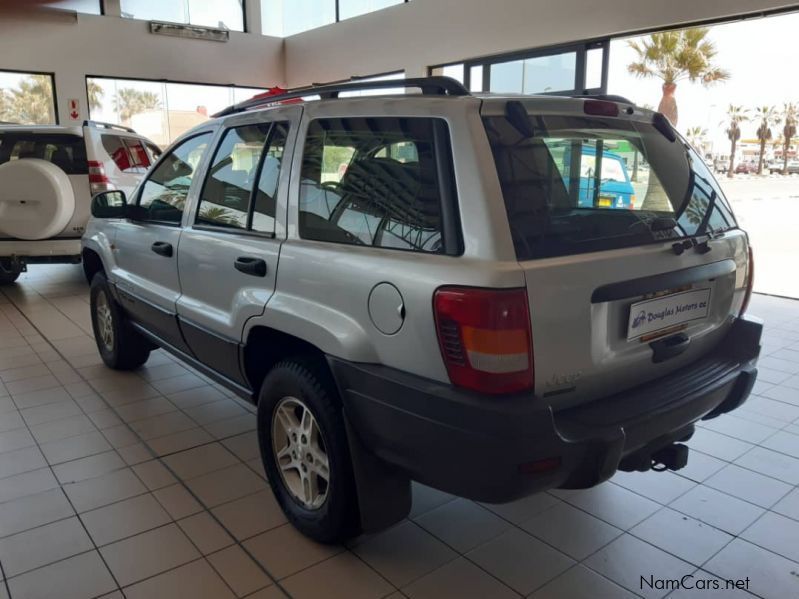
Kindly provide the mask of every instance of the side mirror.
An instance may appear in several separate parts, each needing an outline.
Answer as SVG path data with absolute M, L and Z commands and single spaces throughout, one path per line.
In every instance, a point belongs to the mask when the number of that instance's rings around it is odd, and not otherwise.
M 93 217 L 98 218 L 112 219 L 117 218 L 125 218 L 127 214 L 127 203 L 125 193 L 119 190 L 113 190 L 100 193 L 94 196 L 91 203 L 91 213 Z

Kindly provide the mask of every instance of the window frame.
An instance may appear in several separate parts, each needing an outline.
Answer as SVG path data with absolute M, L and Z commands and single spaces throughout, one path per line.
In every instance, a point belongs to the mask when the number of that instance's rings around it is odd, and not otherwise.
M 205 189 L 210 175 L 210 168 L 208 169 L 198 196 L 191 225 L 192 229 L 196 230 L 272 239 L 276 238 L 277 221 L 278 215 L 273 216 L 274 224 L 272 233 L 253 230 L 252 224 L 256 197 L 261 175 L 268 150 L 274 138 L 276 126 L 282 123 L 286 125 L 287 130 L 285 151 L 287 151 L 289 135 L 292 124 L 290 120 L 275 119 L 249 123 L 242 123 L 226 127 L 219 132 L 218 139 L 214 152 L 209 161 L 209 165 L 213 163 L 228 133 L 232 130 L 262 124 L 268 124 L 269 128 L 262 149 L 255 172 L 253 187 L 250 191 L 247 213 L 246 228 L 241 229 L 237 228 L 220 226 L 197 222 Z M 282 177 L 285 159 L 281 164 L 278 178 L 278 186 L 276 190 L 276 196 L 280 188 L 280 178 Z
M 403 4 L 408 4 L 411 0 L 402 0 L 394 5 L 375 10 L 373 10 L 350 17 L 341 18 L 340 4 L 341 0 L 331 0 L 334 4 L 334 19 L 332 22 L 302 30 L 288 35 L 283 34 L 278 37 L 283 39 L 308 32 L 332 24 L 334 24 L 364 16 Z M 266 21 L 263 17 L 263 11 L 261 14 L 261 30 L 260 34 L 264 36 L 277 37 L 272 35 L 264 32 L 264 24 Z M 245 27 L 246 25 L 246 10 L 245 12 Z
M 219 27 L 198 24 L 196 23 L 176 21 L 163 21 L 159 19 L 154 19 L 122 16 L 121 12 L 122 4 L 120 0 L 119 4 L 120 10 L 120 17 L 131 21 L 158 22 L 172 23 L 189 27 L 196 27 L 215 30 L 219 29 Z M 227 28 L 227 31 L 238 33 L 250 33 L 248 26 L 247 12 L 245 2 L 242 1 L 241 5 L 242 17 L 242 30 Z M 105 4 L 108 0 L 102 0 L 101 5 L 102 14 L 105 15 Z M 182 0 L 187 7 L 189 0 Z
M 181 218 L 178 222 L 169 221 L 155 220 L 141 217 L 143 209 L 140 204 L 144 189 L 148 181 L 150 181 L 160 165 L 180 147 L 191 140 L 208 135 L 210 139 L 208 143 L 209 147 L 213 144 L 217 132 L 213 129 L 206 129 L 182 138 L 180 138 L 162 153 L 158 160 L 153 162 L 149 168 L 147 173 L 141 180 L 137 188 L 134 200 L 130 205 L 134 210 L 134 217 L 130 219 L 138 223 L 149 224 L 154 224 L 164 226 L 181 227 L 186 214 L 192 190 L 196 184 L 193 177 L 187 192 L 186 205 L 182 212 Z M 208 150 L 206 148 L 198 165 L 198 171 L 207 162 Z
M 25 75 L 40 75 L 49 76 L 51 83 L 53 108 L 54 112 L 54 123 L 42 125 L 45 126 L 61 125 L 60 120 L 58 102 L 58 94 L 56 84 L 56 75 L 54 71 L 44 71 L 26 70 L 6 68 L 0 68 L 0 73 L 9 73 Z M 22 124 L 22 126 L 37 126 L 35 125 L 26 125 Z
M 463 65 L 463 85 L 468 89 L 472 89 L 472 68 L 477 67 L 482 67 L 481 92 L 474 93 L 489 93 L 491 82 L 491 67 L 494 65 L 573 53 L 576 53 L 574 89 L 568 90 L 559 90 L 551 92 L 536 92 L 535 95 L 571 96 L 578 95 L 598 95 L 607 93 L 608 80 L 609 74 L 610 38 L 604 38 L 597 40 L 592 40 L 518 51 L 496 55 L 479 57 L 448 63 L 438 64 L 428 67 L 428 75 L 433 75 L 434 71 L 450 66 Z M 599 48 L 603 51 L 602 60 L 601 82 L 599 87 L 587 88 L 587 74 L 588 52 Z
M 445 116 L 412 115 L 382 115 L 366 117 L 372 119 L 423 119 L 431 122 L 432 133 L 431 140 L 434 147 L 434 167 L 436 172 L 441 222 L 440 229 L 442 252 L 427 252 L 409 248 L 347 243 L 312 238 L 304 236 L 300 225 L 301 199 L 302 192 L 298 189 L 295 214 L 296 222 L 296 236 L 303 241 L 353 248 L 362 251 L 374 250 L 407 252 L 419 255 L 462 256 L 465 250 L 459 212 L 459 203 L 455 174 L 451 127 Z M 308 134 L 313 123 L 317 121 L 344 120 L 362 117 L 347 115 L 322 115 L 309 118 L 305 126 L 301 149 L 297 154 L 294 166 L 297 170 L 297 177 L 302 178 L 302 172 L 305 161 Z

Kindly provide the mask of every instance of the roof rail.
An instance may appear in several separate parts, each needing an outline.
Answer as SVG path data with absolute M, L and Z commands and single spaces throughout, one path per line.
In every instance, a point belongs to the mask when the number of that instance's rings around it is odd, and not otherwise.
M 578 98 L 587 98 L 628 104 L 635 105 L 635 102 L 623 96 L 611 94 L 582 94 L 571 97 Z
M 365 81 L 354 78 L 343 82 L 319 84 L 288 90 L 284 93 L 247 100 L 229 107 L 213 115 L 215 117 L 220 117 L 274 104 L 287 100 L 317 95 L 322 99 L 337 98 L 341 92 L 381 89 L 406 88 L 419 88 L 424 95 L 457 96 L 471 95 L 469 91 L 459 82 L 453 78 L 442 76 L 432 76 L 430 77 Z
M 91 127 L 109 129 L 115 129 L 133 133 L 137 132 L 132 128 L 117 124 L 103 122 L 87 120 L 83 122 L 83 126 L 87 126 Z

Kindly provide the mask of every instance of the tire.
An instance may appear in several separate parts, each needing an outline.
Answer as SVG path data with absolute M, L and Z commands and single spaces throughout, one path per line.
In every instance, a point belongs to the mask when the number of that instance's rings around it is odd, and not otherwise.
M 340 543 L 360 533 L 358 504 L 351 460 L 340 402 L 335 386 L 325 364 L 310 358 L 299 358 L 280 362 L 269 372 L 260 390 L 258 406 L 258 435 L 263 465 L 274 494 L 288 520 L 303 534 L 321 543 Z M 303 409 L 312 415 L 310 426 L 297 426 L 294 443 L 286 432 L 286 412 L 293 414 L 295 423 L 302 425 Z M 327 482 L 319 473 L 324 471 L 323 460 L 318 460 L 320 453 L 327 459 Z M 318 432 L 303 437 L 301 432 L 310 430 L 315 425 Z M 305 473 L 308 483 L 302 477 L 301 468 L 306 467 Z M 278 464 L 279 460 L 283 462 L 283 469 Z
M 38 240 L 47 239 L 57 235 L 65 229 L 75 213 L 75 199 L 71 183 L 67 174 L 56 165 L 44 160 L 32 158 L 9 161 L 0 166 L 0 188 L 4 195 L 0 199 L 0 236 L 28 240 Z
M 113 298 L 104 273 L 96 273 L 91 283 L 90 298 L 92 326 L 98 350 L 105 364 L 109 367 L 116 370 L 133 370 L 143 365 L 149 357 L 151 346 L 147 340 L 132 327 Z
M 0 260 L 0 285 L 5 285 L 14 283 L 17 280 L 21 273 L 21 268 L 14 267 L 11 263 L 6 263 Z

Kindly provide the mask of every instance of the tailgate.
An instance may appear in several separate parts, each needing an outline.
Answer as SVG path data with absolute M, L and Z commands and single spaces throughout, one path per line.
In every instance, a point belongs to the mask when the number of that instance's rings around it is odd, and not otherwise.
M 525 274 L 532 328 L 536 392 L 563 406 L 617 392 L 660 377 L 704 356 L 718 343 L 742 307 L 748 275 L 748 240 L 739 228 L 723 193 L 703 161 L 660 115 L 608 101 L 567 99 L 525 99 L 523 104 L 528 116 L 519 113 L 519 100 L 485 105 L 484 120 L 496 167 L 517 258 Z
M 548 397 L 558 396 L 557 402 L 564 405 L 604 396 L 661 376 L 696 361 L 718 344 L 740 309 L 745 286 L 747 245 L 745 234 L 736 230 L 710 243 L 712 250 L 703 256 L 693 251 L 676 257 L 669 243 L 572 256 L 565 259 L 530 260 L 522 262 L 527 284 L 534 346 L 536 393 Z M 652 343 L 683 334 L 688 344 L 675 355 L 656 363 Z

